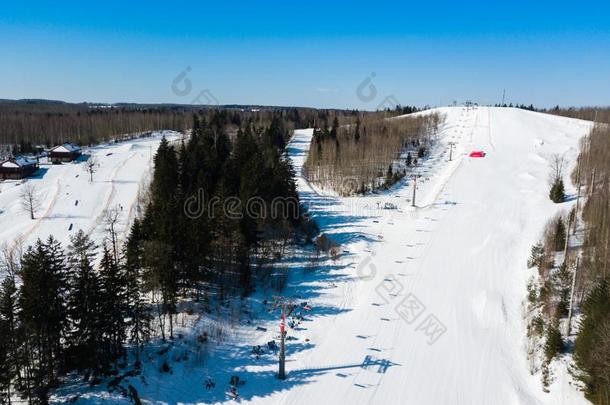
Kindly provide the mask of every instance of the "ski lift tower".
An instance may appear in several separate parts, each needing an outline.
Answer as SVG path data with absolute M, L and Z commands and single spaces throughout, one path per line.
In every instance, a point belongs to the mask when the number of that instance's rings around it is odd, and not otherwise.
M 416 207 L 415 203 L 416 199 L 416 198 L 417 178 L 422 176 L 415 174 L 412 175 L 413 183 L 413 194 L 411 207 Z
M 274 297 L 274 309 L 279 306 L 281 308 L 280 323 L 280 345 L 278 371 L 278 379 L 283 380 L 285 379 L 286 372 L 285 371 L 285 340 L 286 336 L 285 323 L 286 316 L 289 316 L 294 308 L 294 306 L 289 300 L 284 297 L 277 296 L 279 297 Z

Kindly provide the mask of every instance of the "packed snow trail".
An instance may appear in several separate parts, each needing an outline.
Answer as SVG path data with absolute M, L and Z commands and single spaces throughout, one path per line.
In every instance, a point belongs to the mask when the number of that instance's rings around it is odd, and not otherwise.
M 478 108 L 447 108 L 439 110 L 448 115 L 440 142 L 455 141 L 454 162 L 444 162 L 435 168 L 428 185 L 419 190 L 424 208 L 410 210 L 404 199 L 412 193 L 409 185 L 398 190 L 395 196 L 403 210 L 368 224 L 371 234 L 381 234 L 382 239 L 359 252 L 360 263 L 352 270 L 359 275 L 351 311 L 335 316 L 313 340 L 317 345 L 306 358 L 294 360 L 303 366 L 288 378 L 298 380 L 309 369 L 315 376 L 309 381 L 260 401 L 289 404 L 379 404 L 396 403 L 435 404 L 499 404 L 574 403 L 586 401 L 560 377 L 549 394 L 543 393 L 539 376 L 530 376 L 524 348 L 525 332 L 522 309 L 527 280 L 526 261 L 530 246 L 538 239 L 548 218 L 567 205 L 554 205 L 547 197 L 549 163 L 554 153 L 565 154 L 568 162 L 575 162 L 578 141 L 591 128 L 589 123 L 514 109 Z M 303 145 L 312 134 L 297 131 L 294 142 Z M 306 201 L 311 191 L 304 179 L 299 179 L 299 187 Z M 467 158 L 469 150 L 485 150 L 486 156 L 480 159 Z M 336 370 L 315 371 L 328 364 L 336 365 Z M 297 168 L 305 157 L 302 150 L 294 164 Z M 346 209 L 355 206 L 341 199 Z M 376 199 L 380 197 L 366 197 L 359 200 Z
M 8 180 L 0 183 L 0 246 L 15 247 L 19 245 L 24 248 L 34 243 L 38 238 L 45 239 L 52 235 L 66 247 L 69 243 L 69 237 L 81 229 L 90 235 L 99 246 L 107 236 L 103 218 L 107 209 L 112 208 L 119 210 L 119 220 L 117 230 L 120 238 L 125 235 L 133 218 L 132 207 L 136 202 L 144 179 L 151 174 L 152 158 L 161 140 L 161 133 L 156 133 L 152 136 L 115 143 L 105 144 L 86 149 L 85 153 L 94 157 L 98 163 L 91 183 L 83 161 L 72 162 L 59 165 L 42 164 L 38 174 L 25 180 Z M 28 213 L 22 208 L 20 195 L 24 181 L 32 185 L 40 202 L 40 208 L 36 211 L 35 220 L 31 220 Z M 172 131 L 163 132 L 170 141 L 179 138 L 180 134 Z

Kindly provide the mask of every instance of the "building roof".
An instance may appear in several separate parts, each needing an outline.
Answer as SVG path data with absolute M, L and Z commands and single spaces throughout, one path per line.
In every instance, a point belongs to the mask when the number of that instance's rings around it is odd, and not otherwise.
M 20 168 L 28 166 L 36 165 L 38 161 L 22 157 L 16 157 L 18 158 L 9 159 L 4 161 L 0 163 L 0 167 L 7 168 Z
M 81 148 L 73 144 L 68 143 L 64 143 L 64 144 L 53 147 L 50 151 L 52 152 L 65 153 L 69 153 L 80 152 Z

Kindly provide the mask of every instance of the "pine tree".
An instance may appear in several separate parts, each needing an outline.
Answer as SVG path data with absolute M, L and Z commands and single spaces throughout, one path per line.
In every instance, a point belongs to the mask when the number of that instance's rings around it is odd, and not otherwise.
M 544 257 L 544 248 L 542 244 L 539 240 L 536 244 L 532 246 L 530 256 L 528 260 L 528 268 L 537 267 L 538 267 L 543 263 Z
M 126 315 L 128 321 L 127 325 L 129 329 L 129 342 L 135 345 L 136 353 L 136 362 L 139 363 L 141 350 L 150 337 L 150 324 L 151 318 L 146 304 L 143 298 L 144 292 L 143 277 L 142 273 L 143 267 L 143 263 L 142 259 L 143 251 L 141 230 L 139 221 L 136 219 L 133 224 L 131 231 L 124 248 L 126 287 L 125 291 L 127 308 Z
M 22 284 L 21 293 L 19 297 L 20 319 L 24 329 L 26 360 L 28 372 L 26 386 L 26 395 L 42 403 L 47 403 L 49 388 L 55 384 L 57 377 L 63 370 L 63 355 L 62 338 L 65 334 L 67 325 L 66 309 L 67 289 L 65 261 L 64 253 L 59 243 L 52 236 L 44 243 L 38 240 L 34 247 L 29 248 L 23 258 L 21 273 Z
M 608 385 L 608 375 L 610 375 L 610 366 L 607 360 L 610 356 L 610 341 L 608 340 L 610 331 L 610 289 L 607 282 L 603 280 L 589 294 L 581 307 L 582 315 L 579 331 L 574 348 L 574 358 L 579 368 L 585 372 L 579 377 L 585 385 L 585 392 L 587 397 L 594 402 L 606 404 L 610 394 L 610 389 Z
M 547 328 L 546 339 L 544 348 L 545 356 L 548 363 L 558 354 L 564 350 L 564 345 L 558 325 L 558 321 L 557 320 L 550 322 Z
M 556 251 L 560 251 L 564 250 L 566 239 L 566 228 L 562 218 L 558 216 L 555 226 L 553 242 L 554 250 Z
M 126 338 L 126 332 L 125 319 L 126 309 L 125 278 L 120 266 L 115 260 L 108 248 L 104 245 L 102 252 L 102 258 L 100 264 L 100 317 L 99 330 L 102 334 L 101 351 L 99 356 L 101 369 L 102 372 L 107 371 L 109 366 L 115 362 L 118 358 L 124 354 L 124 348 L 123 344 Z
M 19 333 L 20 329 L 17 320 L 17 288 L 13 277 L 9 276 L 4 279 L 0 285 L 0 404 L 9 403 L 12 394 L 11 385 L 16 378 L 19 379 L 20 375 L 21 357 L 19 351 Z
M 565 189 L 563 181 L 559 176 L 553 183 L 551 188 L 550 190 L 549 197 L 552 201 L 556 203 L 560 203 L 564 201 L 565 199 Z
M 10 401 L 11 391 L 11 380 L 12 382 L 11 364 L 16 360 L 10 358 L 10 338 L 8 322 L 0 316 L 0 404 L 5 404 Z
M 69 366 L 81 370 L 93 370 L 98 363 L 97 353 L 99 342 L 99 337 L 102 331 L 98 330 L 100 312 L 100 284 L 98 276 L 94 268 L 96 246 L 83 231 L 79 230 L 71 239 L 71 244 L 68 249 L 69 279 L 70 293 L 67 310 L 70 321 L 70 330 L 68 334 L 68 354 Z

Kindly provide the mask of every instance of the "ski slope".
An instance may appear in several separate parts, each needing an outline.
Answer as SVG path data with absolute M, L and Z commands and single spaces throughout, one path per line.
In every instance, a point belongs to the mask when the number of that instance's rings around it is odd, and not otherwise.
M 179 315 L 176 324 L 177 339 L 170 343 L 152 342 L 143 359 L 142 375 L 123 380 L 135 388 L 143 404 L 188 404 L 231 403 L 304 405 L 317 404 L 586 404 L 582 394 L 572 386 L 564 368 L 558 366 L 549 393 L 543 392 L 540 375 L 530 375 L 525 350 L 526 335 L 523 308 L 527 281 L 532 272 L 525 266 L 531 245 L 539 239 L 547 220 L 560 210 L 568 210 L 574 202 L 555 205 L 548 198 L 549 165 L 554 154 L 564 154 L 569 165 L 564 173 L 569 173 L 577 156 L 579 140 L 589 131 L 592 123 L 508 108 L 450 108 L 436 109 L 446 117 L 430 157 L 419 162 L 416 207 L 412 207 L 413 182 L 405 180 L 387 192 L 363 197 L 340 198 L 307 182 L 301 174 L 312 138 L 312 130 L 297 130 L 286 149 L 296 173 L 299 196 L 322 231 L 341 243 L 341 257 L 337 260 L 322 260 L 314 271 L 307 271 L 307 252 L 294 250 L 278 266 L 288 268 L 292 274 L 283 295 L 298 304 L 306 301 L 308 309 L 298 308 L 304 318 L 298 325 L 288 326 L 286 381 L 277 380 L 277 352 L 266 348 L 266 342 L 278 339 L 279 309 L 269 304 L 276 292 L 261 288 L 239 304 L 243 312 L 239 321 L 229 311 L 217 319 L 196 308 L 192 316 Z M 56 391 L 51 402 L 84 404 L 131 403 L 117 392 L 110 392 L 102 385 L 90 387 L 81 380 Z M 224 337 L 205 347 L 196 338 L 220 329 Z M 246 383 L 239 386 L 237 400 L 227 395 L 230 377 L 237 376 Z M 484 150 L 487 156 L 476 159 L 467 157 L 472 150 Z M 158 371 L 164 360 L 170 364 L 170 374 Z M 260 356 L 252 354 L 253 345 L 261 345 L 264 351 Z M 454 142 L 453 159 L 448 161 L 448 142 Z M 209 378 L 216 386 L 205 388 L 203 382 Z M 385 203 L 395 204 L 399 209 L 383 209 Z M 568 193 L 574 192 L 566 175 Z
M 316 347 L 289 361 L 287 366 L 296 382 L 294 388 L 275 392 L 269 397 L 252 398 L 255 403 L 308 404 L 317 403 L 344 404 L 501 404 L 576 403 L 586 402 L 559 372 L 549 394 L 542 391 L 539 375 L 533 376 L 528 372 L 524 343 L 526 334 L 522 308 L 529 274 L 526 263 L 530 247 L 540 236 L 547 220 L 558 210 L 569 209 L 570 203 L 555 205 L 548 199 L 548 180 L 552 154 L 564 154 L 570 166 L 564 173 L 570 173 L 578 151 L 578 143 L 591 127 L 591 123 L 515 109 L 484 108 L 468 109 L 461 108 L 439 108 L 447 119 L 440 135 L 440 143 L 455 142 L 454 159 L 449 163 L 447 153 L 439 153 L 426 163 L 418 190 L 417 209 L 410 208 L 412 184 L 403 185 L 396 192 L 374 197 L 333 199 L 333 213 L 318 213 L 323 231 L 334 232 L 355 257 L 347 273 L 351 278 L 335 302 L 348 310 L 324 322 L 313 321 L 307 333 Z M 297 131 L 292 144 L 295 168 L 299 172 L 308 148 L 311 131 Z M 376 215 L 366 209 L 377 205 L 375 200 L 395 202 L 401 210 Z M 304 200 L 324 198 L 300 177 L 299 189 Z M 367 244 L 353 243 L 344 236 L 357 233 L 369 235 Z M 466 155 L 473 150 L 484 150 L 485 158 L 473 159 Z M 347 217 L 354 220 L 337 224 L 334 219 Z
M 156 133 L 149 137 L 97 146 L 83 151 L 98 162 L 91 183 L 83 161 L 54 165 L 41 162 L 40 169 L 37 175 L 24 181 L 18 180 L 7 180 L 0 183 L 0 246 L 15 247 L 26 247 L 33 244 L 38 238 L 45 239 L 51 234 L 66 247 L 69 243 L 70 237 L 80 229 L 88 233 L 97 244 L 102 244 L 106 235 L 106 227 L 104 223 L 104 212 L 109 209 L 117 209 L 119 213 L 117 229 L 119 235 L 124 236 L 135 213 L 137 197 L 142 184 L 151 171 L 153 157 L 162 137 L 161 133 Z M 25 183 L 32 185 L 39 202 L 39 208 L 36 212 L 35 219 L 31 221 L 29 213 L 22 208 L 21 193 Z M 163 133 L 170 140 L 177 139 L 180 134 L 170 131 Z

